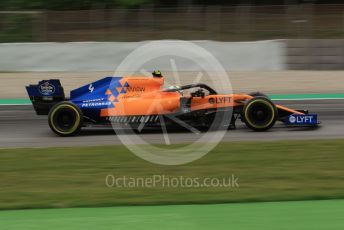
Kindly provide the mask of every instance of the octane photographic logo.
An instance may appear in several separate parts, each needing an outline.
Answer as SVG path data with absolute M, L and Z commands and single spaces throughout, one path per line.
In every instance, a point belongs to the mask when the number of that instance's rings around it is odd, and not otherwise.
M 231 119 L 232 113 L 229 111 L 220 116 L 216 114 L 209 130 L 212 131 L 203 132 L 185 122 L 172 114 L 157 114 L 155 117 L 159 124 L 159 128 L 160 132 L 150 133 L 142 133 L 146 125 L 145 119 L 141 119 L 139 125 L 135 129 L 131 129 L 125 122 L 115 122 L 111 120 L 112 126 L 121 142 L 133 153 L 144 160 L 157 164 L 166 165 L 176 165 L 185 164 L 199 159 L 211 151 L 223 138 L 227 130 L 226 128 L 220 128 L 229 119 Z M 225 70 L 217 59 L 209 52 L 203 48 L 191 42 L 175 40 L 166 40 L 162 41 L 155 41 L 144 43 L 128 55 L 120 64 L 116 69 L 113 75 L 114 77 L 123 76 L 135 76 L 140 75 L 152 78 L 151 71 L 158 69 L 162 70 L 165 81 L 163 87 L 168 88 L 174 85 L 180 86 L 184 80 L 192 81 L 192 83 L 203 83 L 202 79 L 206 76 L 208 80 L 217 92 L 231 94 L 232 90 L 231 84 L 228 76 Z M 184 79 L 178 68 L 178 64 L 184 65 L 183 70 L 185 70 L 185 63 L 190 63 L 194 74 L 193 79 Z M 188 131 L 185 133 L 171 133 L 166 125 L 167 119 L 177 124 Z M 157 110 L 161 99 L 161 94 L 157 93 L 153 99 L 156 103 L 151 104 L 156 108 L 150 108 L 147 110 Z M 116 105 L 116 109 L 123 110 L 125 114 L 125 107 Z M 164 75 L 165 70 L 169 70 L 170 77 Z M 133 97 L 126 100 L 137 100 L 138 104 L 140 99 Z

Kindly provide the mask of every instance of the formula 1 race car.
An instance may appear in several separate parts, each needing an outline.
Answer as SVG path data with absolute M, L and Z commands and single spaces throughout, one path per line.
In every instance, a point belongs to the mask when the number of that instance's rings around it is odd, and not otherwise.
M 258 93 L 250 94 L 219 94 L 206 84 L 194 84 L 164 89 L 164 78 L 159 71 L 154 71 L 152 77 L 140 76 L 107 77 L 71 91 L 69 99 L 65 98 L 64 90 L 59 80 L 42 80 L 36 85 L 28 85 L 26 89 L 37 115 L 48 115 L 48 123 L 53 132 L 61 136 L 77 135 L 82 127 L 93 125 L 127 124 L 134 129 L 143 124 L 148 127 L 160 126 L 163 118 L 165 126 L 173 126 L 186 124 L 191 127 L 208 129 L 215 121 L 216 116 L 221 115 L 220 126 L 234 128 L 238 118 L 245 123 L 247 127 L 255 131 L 265 131 L 273 127 L 276 121 L 280 121 L 289 126 L 316 126 L 318 123 L 316 114 L 310 114 L 304 110 L 295 110 L 279 105 L 274 104 L 266 95 Z M 230 111 L 229 118 L 223 115 Z

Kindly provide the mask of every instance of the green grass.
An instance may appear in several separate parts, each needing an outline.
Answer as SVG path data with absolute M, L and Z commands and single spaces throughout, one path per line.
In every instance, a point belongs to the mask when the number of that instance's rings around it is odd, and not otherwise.
M 227 229 L 246 230 L 250 229 L 261 230 L 288 230 L 292 229 L 313 230 L 340 230 L 344 229 L 343 213 L 344 209 L 344 200 L 334 200 L 330 201 L 277 202 L 263 203 L 231 204 L 209 205 L 186 205 L 143 207 L 88 208 L 35 210 L 0 211 L 0 217 L 1 229 L 24 229 L 31 230 L 49 229 L 53 230 L 62 229 L 66 230 L 73 229 L 148 229 L 146 230 L 157 229 L 171 230 L 180 229 L 198 230 L 207 229 Z
M 12 149 L 0 149 L 0 166 L 0 209 L 8 209 L 70 207 L 132 205 L 182 204 L 201 203 L 245 202 L 262 201 L 305 200 L 344 198 L 344 140 L 315 140 L 311 141 L 242 142 L 222 143 L 211 152 L 201 159 L 189 164 L 178 166 L 164 166 L 151 164 L 137 157 L 122 146 L 82 147 L 72 148 Z M 118 177 L 150 177 L 154 175 L 164 175 L 168 177 L 200 177 L 225 178 L 233 174 L 239 178 L 238 183 L 240 187 L 228 187 L 170 188 L 159 186 L 151 188 L 125 188 L 107 187 L 104 180 L 108 174 Z

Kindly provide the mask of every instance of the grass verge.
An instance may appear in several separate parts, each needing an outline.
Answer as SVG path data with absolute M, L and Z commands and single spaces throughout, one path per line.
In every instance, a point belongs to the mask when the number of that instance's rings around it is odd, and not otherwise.
M 211 152 L 201 159 L 187 165 L 175 166 L 164 166 L 151 164 L 137 157 L 131 153 L 123 146 L 27 149 L 0 149 L 0 166 L 0 209 L 12 209 L 35 208 L 131 205 L 181 204 L 196 203 L 246 202 L 259 201 L 305 200 L 344 198 L 344 153 L 344 140 L 315 140 L 310 141 L 247 142 L 221 143 Z M 140 186 L 136 187 L 107 187 L 105 181 L 108 174 L 118 178 L 152 178 L 155 174 L 169 178 L 226 178 L 235 175 L 238 179 L 238 187 L 164 187 L 160 184 L 149 187 Z
M 293 229 L 312 230 L 317 229 L 336 230 L 340 230 L 344 229 L 344 222 L 342 216 L 344 208 L 344 200 L 330 200 L 328 201 L 314 201 L 280 202 L 237 204 L 203 205 L 176 205 L 172 206 L 136 207 L 91 208 L 56 209 L 46 210 L 30 210 L 0 211 L 0 220 L 2 229 L 22 229 L 33 230 L 47 229 L 47 225 L 50 230 L 65 229 L 128 229 L 140 229 L 144 230 L 159 229 L 169 230 L 182 229 L 198 230 L 207 229 L 229 229 L 244 230 L 253 229 L 258 230 Z

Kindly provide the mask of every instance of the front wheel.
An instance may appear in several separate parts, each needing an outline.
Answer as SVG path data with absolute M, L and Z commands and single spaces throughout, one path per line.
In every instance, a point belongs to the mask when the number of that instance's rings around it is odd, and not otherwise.
M 271 128 L 275 123 L 277 119 L 277 109 L 275 105 L 268 98 L 260 96 L 258 96 L 249 100 L 244 106 L 242 114 L 243 119 L 246 125 L 246 126 L 255 131 L 265 131 Z
M 48 118 L 49 125 L 52 131 L 58 135 L 61 136 L 71 136 L 75 135 L 80 131 L 82 124 L 83 118 L 81 110 L 74 104 L 70 102 L 61 102 L 52 107 L 52 108 L 49 113 Z
M 255 97 L 264 97 L 269 98 L 266 94 L 259 92 L 253 92 L 249 94 L 250 96 Z

